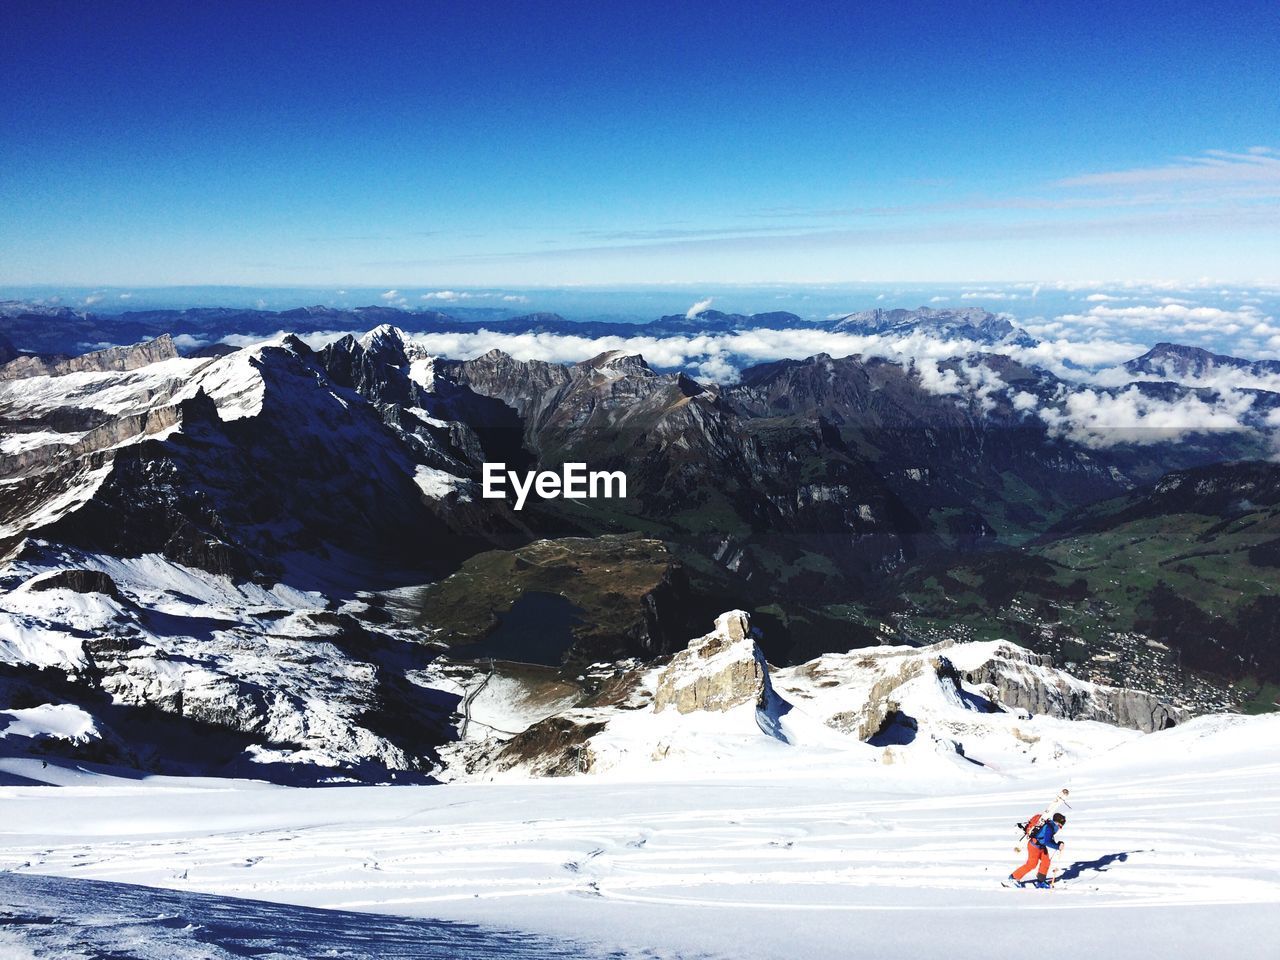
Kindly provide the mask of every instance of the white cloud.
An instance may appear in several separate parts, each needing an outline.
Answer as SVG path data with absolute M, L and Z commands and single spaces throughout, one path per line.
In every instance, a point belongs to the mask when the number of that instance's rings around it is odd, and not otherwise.
M 521 295 L 503 295 L 492 292 L 478 292 L 447 290 L 447 289 L 422 294 L 420 299 L 425 301 L 455 302 L 464 300 L 483 299 L 500 299 L 504 302 L 513 303 L 528 303 L 528 298 Z
M 84 304 L 87 306 L 93 305 L 102 301 L 106 297 L 102 294 L 92 294 L 84 297 Z
M 1103 338 L 1073 339 L 1059 337 L 1055 339 L 1042 339 L 1036 346 L 1007 349 L 1003 351 L 1021 362 L 1042 367 L 1065 380 L 1093 380 L 1092 371 L 1113 367 L 1144 353 L 1147 347 L 1137 342 L 1112 340 Z
M 409 335 L 431 353 L 461 359 L 471 358 L 496 348 L 520 359 L 538 359 L 554 362 L 577 362 L 609 349 L 641 354 L 656 367 L 719 370 L 737 370 L 747 365 L 781 359 L 806 358 L 823 352 L 838 357 L 853 355 L 882 358 L 905 364 L 937 362 L 990 350 L 986 344 L 964 339 L 943 340 L 918 332 L 903 336 L 839 333 L 811 327 L 791 330 L 755 329 L 724 333 L 658 337 L 642 335 L 593 338 L 566 334 L 497 332 L 482 328 L 472 332 L 413 334 Z M 1089 382 L 1095 369 L 1113 367 L 1146 351 L 1142 344 L 1107 340 L 1083 341 L 1056 339 L 1030 347 L 1005 347 L 1000 351 L 1021 362 L 1039 366 L 1064 377 Z M 982 391 L 984 374 L 974 373 L 970 380 L 956 380 Z M 930 383 L 947 384 L 951 379 L 929 368 Z
M 1163 339 L 1206 334 L 1231 336 L 1244 330 L 1256 327 L 1259 322 L 1268 319 L 1254 305 L 1244 305 L 1234 310 L 1217 307 L 1196 305 L 1186 301 L 1163 297 L 1159 305 L 1111 306 L 1101 303 L 1092 307 L 1085 314 L 1065 314 L 1054 318 L 1058 322 L 1081 328 L 1103 331 L 1115 327 L 1156 332 Z
M 657 369 L 686 369 L 703 382 L 734 383 L 745 365 L 786 358 L 797 359 L 818 355 L 880 357 L 907 367 L 925 390 L 990 413 L 1003 397 L 1018 414 L 1039 416 L 1053 433 L 1098 449 L 1118 444 L 1151 444 L 1205 431 L 1244 429 L 1254 401 L 1247 388 L 1280 390 L 1280 378 L 1256 377 L 1229 369 L 1216 371 L 1187 385 L 1210 390 L 1169 401 L 1144 394 L 1120 364 L 1146 351 L 1140 344 L 1105 339 L 1044 341 L 1036 346 L 1001 350 L 1017 361 L 1051 370 L 1064 380 L 1056 396 L 1044 402 L 1031 392 L 1010 387 L 990 366 L 972 358 L 987 346 L 966 340 L 946 341 L 918 333 L 905 336 L 855 335 L 818 329 L 737 331 L 732 333 L 673 336 L 593 337 L 540 333 L 513 334 L 482 329 L 471 332 L 409 334 L 410 338 L 434 355 L 470 359 L 497 348 L 521 360 L 537 359 L 565 364 L 580 361 L 609 350 L 642 355 Z M 344 334 L 342 330 L 305 335 L 302 339 L 316 349 Z M 262 337 L 227 337 L 224 342 L 239 344 L 263 341 Z
M 400 292 L 395 289 L 391 289 L 379 295 L 382 300 L 389 301 L 393 301 L 400 297 Z
M 1253 397 L 1237 393 L 1228 393 L 1211 402 L 1192 394 L 1170 401 L 1148 397 L 1135 385 L 1116 394 L 1088 389 L 1067 393 L 1061 408 L 1045 407 L 1039 413 L 1051 430 L 1087 446 L 1101 448 L 1122 444 L 1144 445 L 1174 440 L 1189 434 L 1225 430 L 1239 430 L 1247 428 L 1243 418 L 1253 404 Z
M 360 335 L 368 331 L 335 330 L 301 333 L 282 329 L 268 335 L 250 334 L 233 334 L 222 337 L 216 342 L 236 347 L 249 347 L 261 344 L 277 343 L 287 336 L 295 337 L 313 349 L 317 350 L 349 334 Z
M 727 384 L 735 382 L 741 373 L 730 358 L 718 355 L 697 363 L 694 369 L 697 379 L 714 383 Z
M 1252 147 L 1245 154 L 1221 150 L 1209 150 L 1197 156 L 1179 158 L 1173 163 L 1163 166 L 1094 173 L 1067 178 L 1056 182 L 1061 187 L 1128 186 L 1141 186 L 1183 184 L 1280 184 L 1280 157 L 1269 147 Z
M 958 373 L 953 369 L 942 370 L 937 360 L 933 359 L 922 359 L 911 366 L 919 380 L 923 389 L 936 395 L 952 395 L 961 393 L 961 382 Z
M 119 299 L 124 300 L 128 300 L 132 298 L 135 294 L 129 292 L 119 294 Z
M 1012 404 L 1015 410 L 1022 412 L 1029 412 L 1035 410 L 1039 404 L 1039 398 L 1035 395 L 1031 393 L 1023 391 L 1019 391 L 1014 393 L 1011 399 Z
M 710 308 L 714 298 L 710 297 L 696 302 L 686 311 L 686 318 L 693 319 L 703 312 Z

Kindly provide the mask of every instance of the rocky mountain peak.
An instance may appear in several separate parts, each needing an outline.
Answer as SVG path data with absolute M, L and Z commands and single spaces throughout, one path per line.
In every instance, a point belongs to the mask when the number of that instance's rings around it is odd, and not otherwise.
M 375 352 L 396 351 L 403 353 L 406 342 L 404 332 L 396 326 L 390 323 L 383 323 L 364 334 L 358 341 L 361 347 L 366 350 Z
M 287 334 L 280 340 L 278 345 L 289 352 L 297 356 L 306 357 L 315 353 L 309 345 L 295 334 Z M 274 344 L 266 344 L 267 348 Z
M 588 360 L 580 362 L 574 366 L 578 371 L 601 373 L 615 379 L 626 375 L 656 376 L 648 364 L 640 354 L 628 354 L 620 350 L 612 350 L 600 354 Z
M 1126 363 L 1125 368 L 1130 374 L 1174 378 L 1198 378 L 1206 376 L 1218 369 L 1227 369 L 1245 372 L 1254 375 L 1274 375 L 1280 372 L 1280 361 L 1253 361 L 1226 355 L 1216 354 L 1204 348 L 1161 341 L 1146 353 Z

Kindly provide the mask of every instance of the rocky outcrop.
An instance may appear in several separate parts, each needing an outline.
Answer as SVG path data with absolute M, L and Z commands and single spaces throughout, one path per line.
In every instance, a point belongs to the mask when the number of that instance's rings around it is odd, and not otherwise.
M 0 456 L 0 477 L 21 476 L 32 471 L 46 472 L 51 465 L 70 462 L 85 456 L 117 447 L 139 438 L 160 433 L 181 422 L 180 405 L 175 404 L 110 419 L 90 430 L 73 443 L 52 443 L 5 456 Z
M 716 629 L 703 637 L 692 641 L 686 649 L 677 653 L 659 675 L 653 705 L 655 713 L 673 707 L 681 714 L 702 710 L 724 711 L 745 703 L 761 701 L 769 687 L 767 665 L 750 634 L 747 614 L 739 609 L 719 615 L 716 621 Z
M 534 776 L 561 777 L 590 772 L 594 764 L 594 756 L 589 743 L 590 739 L 604 730 L 606 725 L 603 721 L 583 721 L 571 715 L 556 715 L 534 724 L 502 746 L 493 761 L 492 770 L 504 771 L 518 768 Z
M 964 681 L 984 689 L 996 701 L 1006 707 L 1072 720 L 1095 720 L 1139 730 L 1148 733 L 1172 727 L 1190 718 L 1187 711 L 1144 691 L 1085 683 L 1052 668 L 1052 658 L 1009 646 L 976 668 L 959 671 Z
M 872 744 L 891 726 L 918 730 L 943 739 L 953 739 L 958 722 L 940 726 L 935 723 L 945 712 L 963 718 L 976 737 L 985 735 L 982 714 L 1015 714 L 1025 717 L 1049 717 L 1064 720 L 1091 720 L 1150 733 L 1181 723 L 1190 716 L 1185 711 L 1150 693 L 1090 683 L 1052 666 L 1052 659 L 1007 642 L 961 643 L 946 641 L 926 647 L 879 647 L 824 656 L 780 672 L 774 683 L 785 696 L 804 705 L 830 727 Z
M 168 333 L 153 340 L 129 346 L 117 346 L 65 359 L 51 360 L 33 355 L 17 357 L 0 366 L 0 381 L 44 376 L 60 376 L 72 373 L 91 372 L 122 372 L 137 369 L 156 362 L 179 357 L 177 349 Z
M 316 357 L 330 379 L 337 385 L 355 390 L 375 407 L 385 423 L 397 432 L 424 465 L 460 479 L 477 480 L 485 461 L 505 462 L 516 468 L 530 461 L 522 446 L 522 424 L 516 413 L 502 401 L 478 393 L 436 372 L 445 362 L 431 356 L 396 327 L 383 325 L 358 338 L 348 335 L 326 346 Z M 494 513 L 506 513 L 492 501 L 480 508 L 474 497 L 467 500 L 472 505 L 463 524 L 505 526 L 512 522 L 508 515 L 495 524 Z M 448 506 L 456 513 L 461 506 L 456 497 Z
M 495 349 L 473 359 L 465 361 L 438 361 L 437 369 L 454 382 L 468 387 L 480 395 L 500 400 L 527 421 L 537 421 L 549 404 L 553 394 L 572 379 L 565 366 L 541 361 L 519 361 L 500 350 Z
M 573 707 L 541 720 L 503 743 L 487 763 L 472 750 L 466 761 L 470 773 L 515 771 L 532 776 L 568 776 L 605 770 L 619 762 L 619 745 L 601 743 L 601 736 L 608 738 L 611 722 L 619 718 L 656 718 L 658 714 L 687 715 L 702 711 L 720 715 L 739 707 L 754 706 L 755 724 L 738 720 L 741 736 L 752 738 L 763 734 L 787 742 L 779 720 L 792 708 L 772 691 L 767 661 L 752 637 L 747 613 L 735 609 L 717 616 L 714 631 L 691 641 L 662 667 L 620 667 L 599 681 L 598 689 Z M 621 754 L 634 750 L 650 754 L 656 762 L 672 758 L 672 743 L 665 740 L 623 744 Z
M 871 682 L 865 697 L 857 708 L 841 711 L 826 718 L 827 725 L 842 733 L 850 735 L 862 741 L 868 741 L 888 724 L 891 716 L 899 711 L 899 704 L 894 695 L 904 684 L 922 675 L 931 664 L 926 659 L 903 659 Z M 797 674 L 803 676 L 807 674 L 811 681 L 821 682 L 822 671 L 816 666 L 821 660 L 797 667 Z M 874 664 L 869 658 L 865 661 L 869 667 Z
M 116 556 L 156 553 L 218 575 L 290 581 L 311 588 L 330 574 L 350 578 L 331 563 L 336 554 L 376 578 L 389 569 L 421 569 L 427 576 L 446 570 L 477 547 L 467 530 L 451 529 L 421 479 L 425 456 L 370 405 L 337 388 L 325 376 L 314 353 L 298 340 L 288 337 L 216 360 L 192 362 L 180 394 L 162 394 L 163 403 L 133 412 L 149 390 L 171 391 L 169 372 L 126 375 L 95 384 L 91 402 L 105 392 L 108 409 L 126 409 L 70 444 L 50 444 L 17 454 L 37 461 L 19 468 L 33 483 L 8 487 L 7 501 L 18 501 L 12 527 L 28 535 L 38 529 L 44 539 Z M 93 470 L 68 510 L 55 513 L 43 508 L 36 487 L 65 484 Z M 6 394 L 22 403 L 20 384 Z M 72 392 L 65 402 L 76 404 L 81 395 Z M 127 392 L 128 405 L 116 402 Z
M 34 578 L 26 584 L 28 589 L 36 592 L 62 589 L 66 589 L 79 593 L 100 593 L 120 601 L 121 596 L 113 579 L 107 574 L 101 571 L 84 569 L 69 569 L 59 571 L 51 575 Z

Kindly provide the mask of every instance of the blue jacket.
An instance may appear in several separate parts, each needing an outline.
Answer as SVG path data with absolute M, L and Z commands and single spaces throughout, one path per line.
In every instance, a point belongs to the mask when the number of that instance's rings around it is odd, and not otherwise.
M 1055 838 L 1059 828 L 1058 824 L 1052 820 L 1048 820 L 1037 828 L 1032 836 L 1032 842 L 1043 848 L 1057 850 L 1062 846 Z

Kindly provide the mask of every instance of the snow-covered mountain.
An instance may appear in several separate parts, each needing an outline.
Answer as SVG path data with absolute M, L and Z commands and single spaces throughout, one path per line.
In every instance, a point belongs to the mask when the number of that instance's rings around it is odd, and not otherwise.
M 1007 645 L 906 648 L 891 619 L 832 612 L 831 604 L 877 589 L 907 565 L 958 551 L 983 555 L 1002 530 L 1045 523 L 1068 507 L 1128 489 L 1150 468 L 1151 453 L 1128 459 L 1056 436 L 1041 420 L 1024 426 L 1021 396 L 1052 403 L 1064 387 L 1048 373 L 993 355 L 935 365 L 929 376 L 979 385 L 972 394 L 937 389 L 919 369 L 879 359 L 817 357 L 757 366 L 732 388 L 706 385 L 616 349 L 574 365 L 517 360 L 497 350 L 462 362 L 431 355 L 401 330 L 386 324 L 315 350 L 290 334 L 216 356 L 181 356 L 168 339 L 56 361 L 21 357 L 2 368 L 0 460 L 0 680 L 16 726 L 7 746 L 166 769 L 310 779 L 454 777 L 624 769 L 641 758 L 700 757 L 698 744 L 818 741 L 876 759 L 940 751 L 963 768 L 991 749 L 997 763 L 1023 762 L 1028 741 L 1070 751 L 1071 733 L 1027 731 L 1017 723 L 1104 721 L 1147 731 L 1184 718 L 1179 706 L 1054 674 L 1042 654 Z M 528 467 L 578 460 L 629 471 L 635 496 L 610 505 L 542 502 L 522 513 L 476 494 L 480 465 L 498 459 Z M 754 678 L 726 711 L 666 709 L 665 692 L 705 666 L 683 643 L 719 611 L 750 603 L 760 647 L 740 636 L 712 659 Z M 540 594 L 564 599 L 565 636 L 541 674 L 519 649 L 500 655 L 522 664 L 486 667 L 463 646 L 484 638 Z M 962 310 L 924 319 L 989 326 L 987 315 Z M 600 561 L 609 575 L 589 578 L 574 566 Z M 588 609 L 598 622 L 580 630 L 573 620 Z M 723 641 L 724 625 L 694 651 Z
M 622 663 L 597 678 L 595 691 L 569 706 L 548 695 L 538 710 L 516 717 L 507 687 L 470 698 L 469 712 L 476 725 L 468 742 L 446 749 L 451 775 L 474 779 L 587 774 L 642 775 L 655 766 L 680 773 L 729 772 L 794 747 L 800 756 L 839 754 L 851 762 L 953 768 L 959 776 L 989 766 L 1009 772 L 1040 762 L 1078 758 L 1186 720 L 1187 713 L 1149 694 L 1081 681 L 1021 647 L 1006 642 L 942 643 L 922 648 L 885 646 L 827 655 L 784 670 L 771 668 L 753 637 L 746 612 L 730 611 L 717 618 L 714 630 L 657 664 Z M 491 678 L 481 675 L 474 681 L 486 685 Z
M 77 737 L 43 737 L 43 749 L 154 768 L 226 772 L 245 769 L 287 778 L 426 776 L 435 764 L 434 747 L 450 738 L 453 697 L 412 683 L 411 672 L 431 660 L 419 629 L 394 625 L 382 608 L 357 599 L 357 592 L 427 581 L 498 535 L 528 536 L 505 505 L 471 495 L 482 443 L 465 423 L 440 421 L 418 403 L 374 403 L 327 373 L 323 357 L 288 335 L 217 358 L 180 358 L 168 341 L 76 358 L 75 365 L 31 371 L 0 383 L 0 407 L 7 429 L 0 466 L 0 538 L 7 560 L 0 574 L 0 658 L 4 706 L 40 708 L 49 703 L 75 712 Z M 375 330 L 355 351 L 378 350 L 386 331 Z
M 995 346 L 1034 346 L 1036 342 L 1027 332 L 1013 325 L 1007 316 L 992 314 L 980 307 L 935 309 L 922 306 L 916 309 L 874 309 L 857 312 L 838 319 L 831 328 L 837 332 L 873 334 L 906 335 L 921 333 L 941 339 L 969 341 Z
M 469 483 L 481 445 L 465 424 L 441 422 L 419 406 L 371 403 L 327 373 L 321 356 L 291 336 L 215 358 L 167 358 L 123 371 L 91 369 L 14 379 L 0 384 L 0 412 L 11 429 L 0 464 L 5 490 L 0 502 L 0 542 L 13 557 L 42 539 L 101 553 L 127 556 L 153 551 L 194 567 L 250 579 L 285 579 L 296 585 L 351 583 L 343 568 L 356 567 L 363 582 L 394 576 L 397 570 L 438 571 L 482 541 L 468 541 L 478 524 L 451 524 L 454 508 L 475 517 Z M 488 505 L 496 531 L 518 529 L 497 505 Z
M 404 631 L 387 625 L 381 600 L 334 602 L 319 593 L 231 580 L 151 554 L 129 559 L 62 553 L 57 557 L 66 567 L 42 568 L 22 561 L 12 564 L 0 584 L 0 725 L 2 751 L 67 756 L 152 770 L 246 776 L 305 782 L 326 779 L 424 779 L 435 766 L 435 747 L 452 739 L 456 695 L 412 682 L 413 672 L 429 664 L 432 653 Z
M 1262 582 L 1269 564 L 1275 471 L 1264 462 L 1167 472 L 1230 446 L 1112 448 L 1079 442 L 1031 411 L 1069 409 L 1071 388 L 1045 371 L 992 353 L 921 366 L 826 355 L 761 365 L 729 388 L 654 369 L 641 356 L 604 351 L 586 362 L 553 365 L 496 352 L 453 361 L 386 324 L 315 350 L 289 334 L 234 351 L 182 357 L 169 341 L 68 359 L 22 357 L 0 382 L 0 789 L 10 828 L 0 845 L 0 950 L 186 956 L 254 949 L 289 926 L 290 950 L 370 956 L 917 956 L 934 944 L 927 924 L 901 921 L 940 914 L 971 918 L 950 952 L 973 957 L 1022 947 L 1027 910 L 1067 906 L 1079 950 L 1139 955 L 1132 929 L 1148 930 L 1140 949 L 1245 954 L 1275 937 L 1270 827 L 1254 812 L 1275 798 L 1275 717 L 1192 717 L 1176 674 L 1158 676 L 1159 694 L 1104 682 L 1110 654 L 1092 656 L 1074 617 L 1115 617 L 1087 591 L 1114 529 L 1133 548 L 1172 537 L 1170 568 L 1211 585 L 1217 562 L 1204 544 L 1234 536 Z M 520 514 L 476 495 L 480 464 L 625 466 L 641 492 L 633 504 L 538 506 Z M 1017 823 L 1066 784 L 1073 791 L 1062 887 L 1041 893 L 1004 890 Z M 929 590 L 958 617 L 980 601 L 1002 639 L 938 639 Z M 1144 382 L 1139 389 L 1185 399 L 1213 388 Z M 882 614 L 865 602 L 891 584 L 903 608 Z M 1137 633 L 1127 637 L 1134 659 L 1170 646 Z M 1011 561 L 995 545 L 1044 531 Z M 1200 910 L 1177 937 L 1155 920 Z

